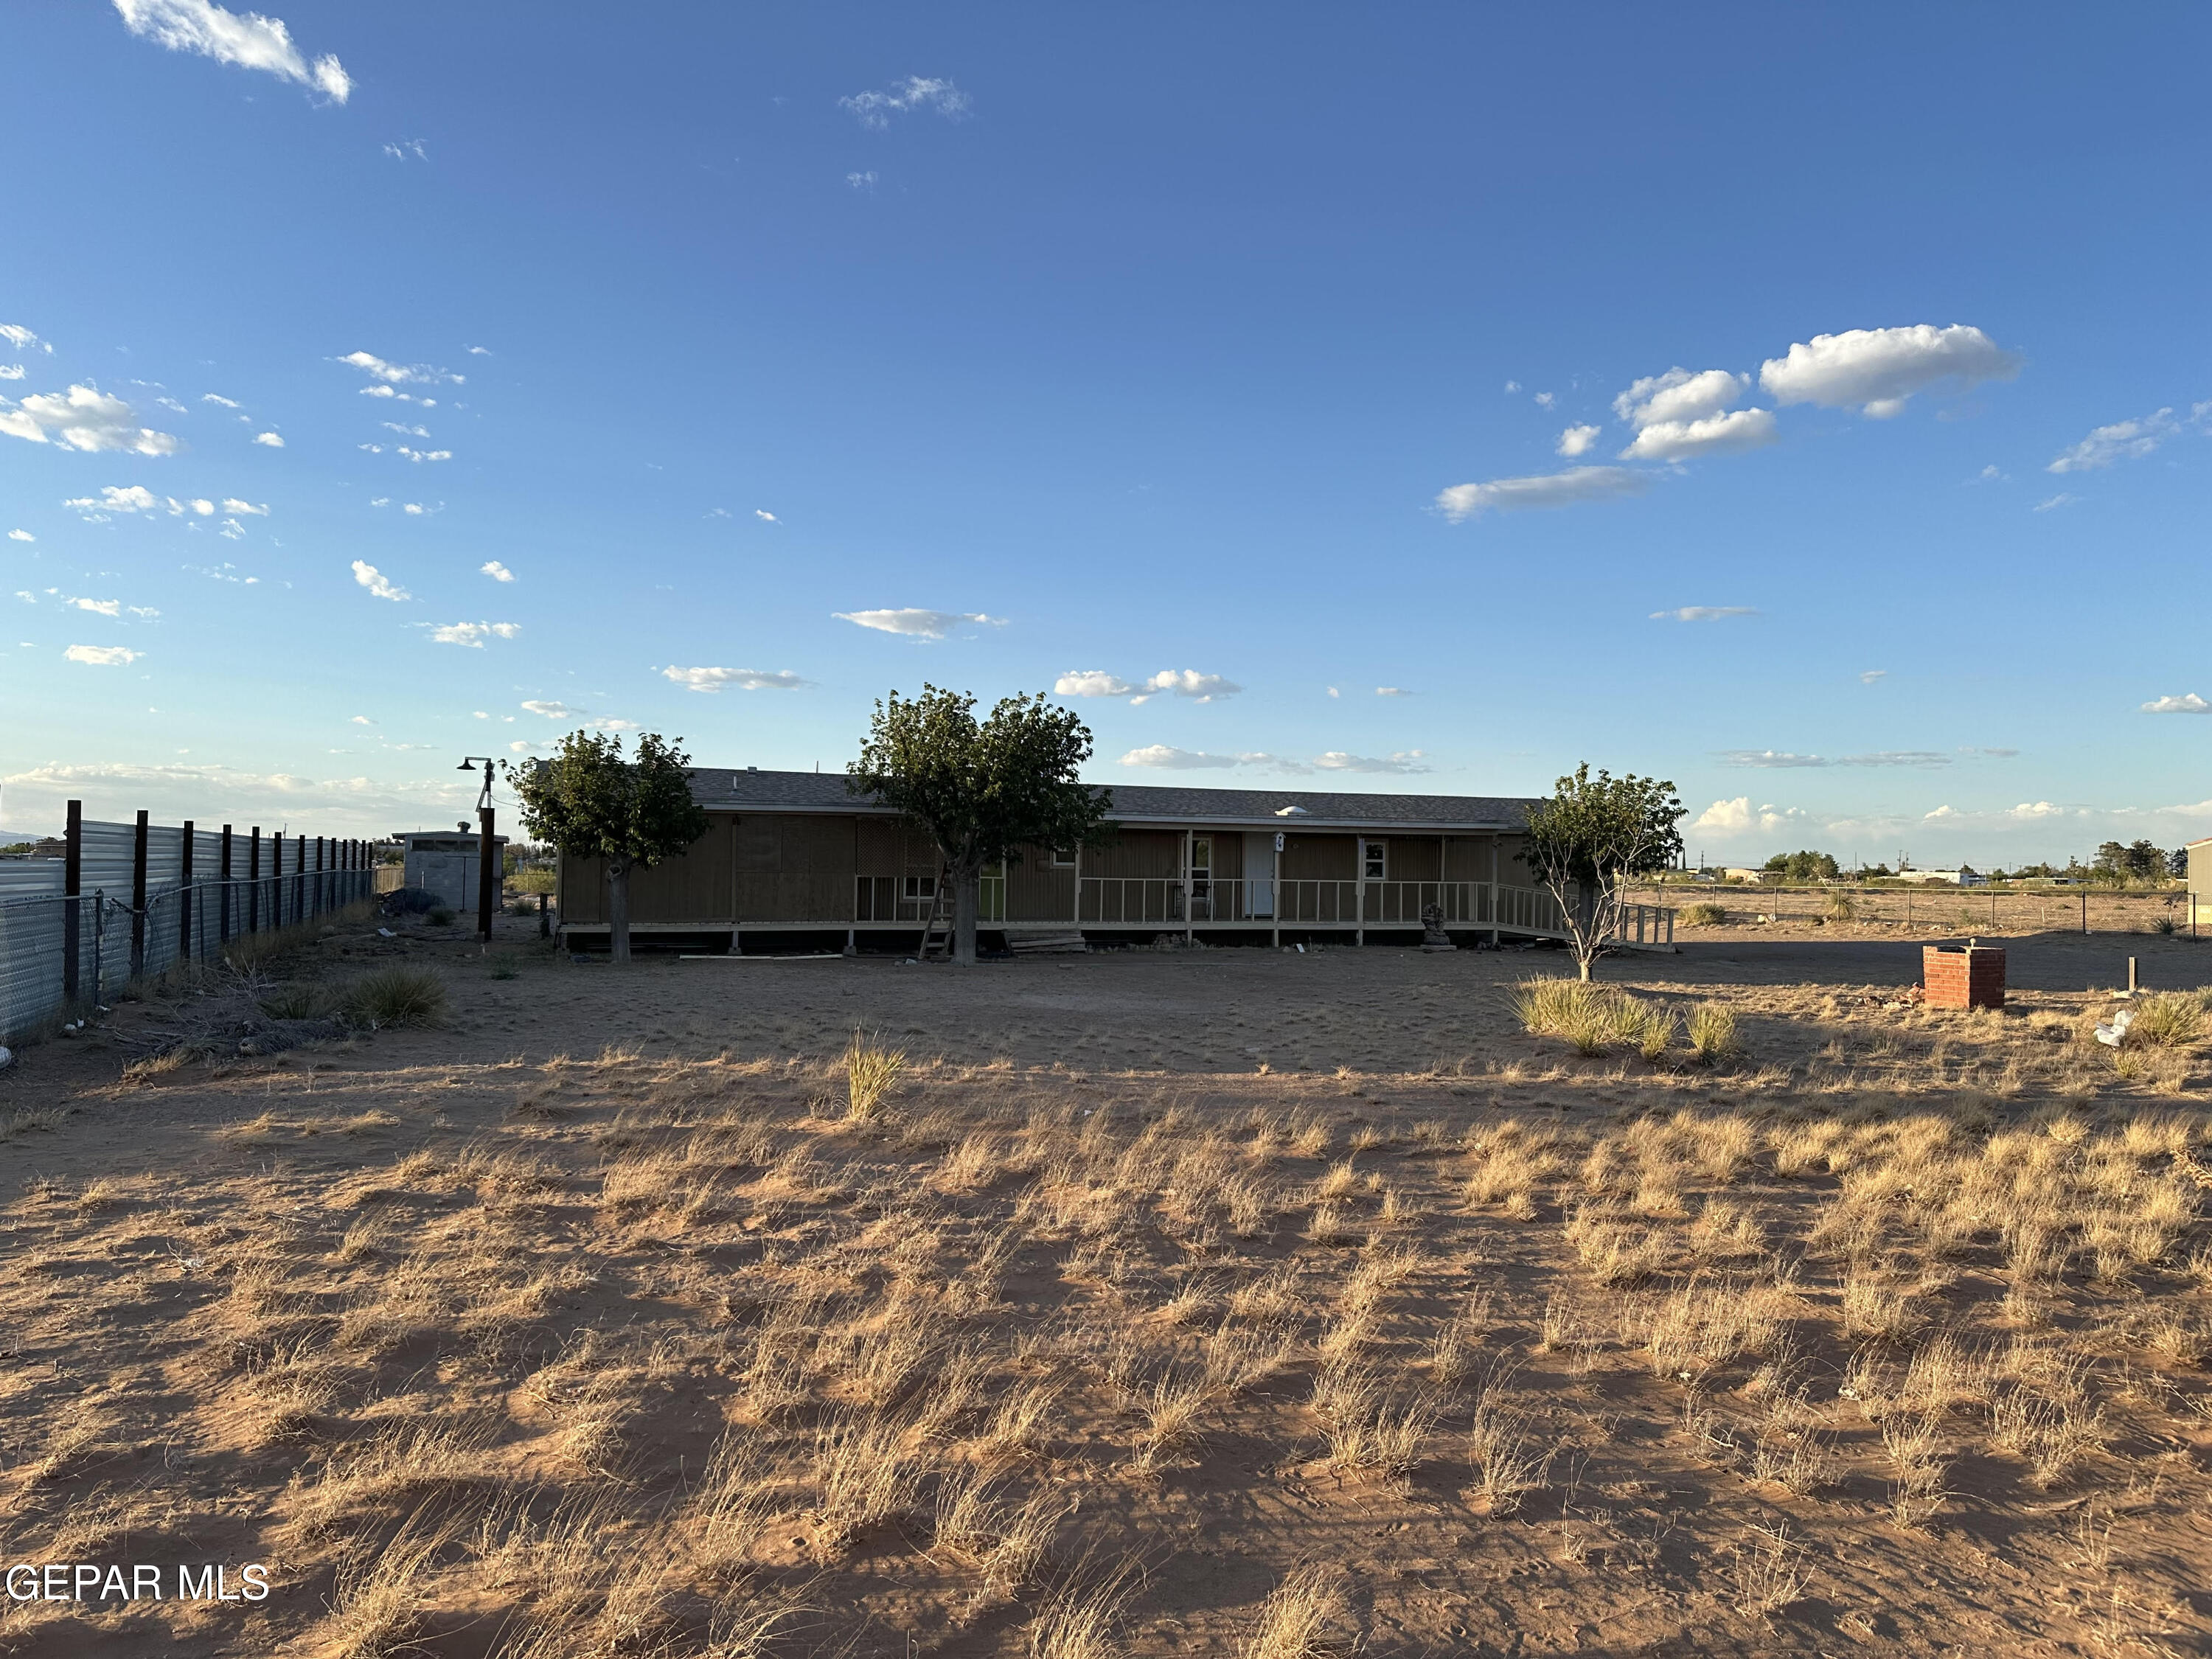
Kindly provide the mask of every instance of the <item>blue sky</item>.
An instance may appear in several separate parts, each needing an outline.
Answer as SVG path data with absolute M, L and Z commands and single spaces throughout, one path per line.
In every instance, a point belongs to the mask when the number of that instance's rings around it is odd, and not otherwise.
M 1810 844 L 1857 856 L 1998 863 L 2212 833 L 2212 684 L 2194 611 L 2212 458 L 2201 8 L 1121 8 L 276 3 L 276 22 L 191 0 L 35 1 L 9 9 L 0 95 L 14 116 L 0 334 L 0 823 L 45 830 L 62 803 L 358 833 L 446 822 L 469 799 L 460 756 L 523 754 L 586 720 L 679 733 L 702 763 L 841 768 L 886 689 L 1061 690 L 1097 732 L 1100 781 L 1536 793 L 1578 761 L 1671 776 L 1692 809 L 1690 846 L 1721 860 Z

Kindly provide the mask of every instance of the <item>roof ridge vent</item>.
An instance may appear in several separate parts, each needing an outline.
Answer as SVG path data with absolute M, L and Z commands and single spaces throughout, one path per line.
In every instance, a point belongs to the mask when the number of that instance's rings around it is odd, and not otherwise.
M 1296 805 L 1290 805 L 1278 809 L 1274 815 L 1279 817 L 1301 817 L 1309 816 L 1308 809 Z

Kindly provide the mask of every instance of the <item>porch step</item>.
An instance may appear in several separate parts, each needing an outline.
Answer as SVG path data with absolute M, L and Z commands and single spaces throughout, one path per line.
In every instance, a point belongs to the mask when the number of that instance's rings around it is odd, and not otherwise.
M 1088 949 L 1087 942 L 1080 932 L 1059 934 L 1012 934 L 1007 940 L 1010 950 L 1016 955 L 1085 953 Z

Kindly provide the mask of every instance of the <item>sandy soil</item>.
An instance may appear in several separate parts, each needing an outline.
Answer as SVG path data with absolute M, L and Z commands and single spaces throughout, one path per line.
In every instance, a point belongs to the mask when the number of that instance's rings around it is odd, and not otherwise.
M 872 960 L 573 962 L 516 924 L 489 962 L 460 939 L 346 926 L 275 966 L 279 979 L 335 982 L 381 963 L 433 968 L 449 994 L 449 1020 L 218 1065 L 125 1066 L 224 1004 L 222 986 L 120 1006 L 90 1036 L 32 1045 L 0 1081 L 0 1553 L 17 1562 L 265 1564 L 274 1591 L 261 1602 L 0 1602 L 0 1653 L 42 1656 L 928 1654 L 2085 1653 L 2212 1652 L 2212 1407 L 2203 1042 L 2114 1053 L 2086 1040 L 2132 953 L 2154 988 L 2212 978 L 2187 940 L 2055 934 L 2009 939 L 2014 1006 L 2001 1017 L 1914 1007 L 1917 941 L 1740 931 L 1601 970 L 1652 1007 L 1733 1011 L 1745 1052 L 1712 1066 L 1529 1036 L 1512 1012 L 1516 982 L 1565 966 L 1557 952 L 1146 951 L 943 969 Z M 909 1064 L 860 1115 L 842 1055 L 855 1032 Z

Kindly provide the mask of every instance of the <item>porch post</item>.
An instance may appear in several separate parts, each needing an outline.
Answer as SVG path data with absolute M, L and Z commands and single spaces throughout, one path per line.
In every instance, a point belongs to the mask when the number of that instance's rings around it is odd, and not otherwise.
M 1280 950 L 1280 912 L 1283 902 L 1280 873 L 1281 853 L 1277 842 L 1280 838 L 1279 835 L 1271 838 L 1271 946 Z
M 1187 945 L 1194 944 L 1194 921 L 1192 896 L 1193 884 L 1191 869 L 1194 850 L 1194 831 L 1187 827 L 1183 853 L 1182 878 L 1182 888 L 1185 914 Z
M 1493 950 L 1499 947 L 1501 941 L 1498 922 L 1499 894 L 1498 890 L 1498 834 L 1493 830 L 1490 842 L 1489 905 L 1491 923 L 1490 943 Z
M 1367 886 L 1365 876 L 1364 836 L 1355 836 L 1356 878 L 1356 921 L 1355 946 L 1364 946 L 1365 902 Z
M 1072 924 L 1079 933 L 1081 921 L 1080 884 L 1082 878 L 1080 866 L 1084 848 L 1079 842 L 1073 853 L 1073 875 Z

